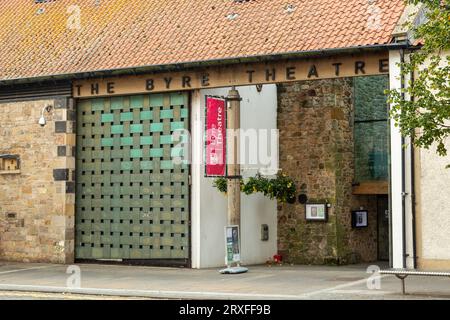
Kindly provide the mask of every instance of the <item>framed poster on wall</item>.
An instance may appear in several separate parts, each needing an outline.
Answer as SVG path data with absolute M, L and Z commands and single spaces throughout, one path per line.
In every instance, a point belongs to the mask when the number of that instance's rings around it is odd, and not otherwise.
M 205 177 L 225 177 L 227 173 L 226 170 L 226 119 L 227 115 L 225 98 L 211 96 L 206 96 L 206 106 L 205 129 Z
M 352 214 L 352 228 L 356 229 L 369 227 L 368 226 L 368 211 L 366 210 L 361 210 L 357 211 L 353 211 Z
M 305 209 L 306 215 L 306 220 L 309 221 L 321 221 L 326 222 L 328 219 L 327 204 L 306 204 L 306 211 Z

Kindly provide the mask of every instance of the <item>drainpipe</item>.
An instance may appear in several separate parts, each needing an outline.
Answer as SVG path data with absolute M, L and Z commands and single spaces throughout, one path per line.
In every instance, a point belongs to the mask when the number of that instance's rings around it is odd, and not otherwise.
M 416 235 L 416 204 L 415 183 L 416 185 L 415 178 L 415 152 L 413 144 L 414 140 L 414 136 L 415 135 L 411 134 L 411 145 L 410 149 L 411 155 L 410 153 L 411 161 L 411 199 L 412 221 L 412 238 L 413 244 L 412 242 L 413 248 L 413 268 L 416 269 L 417 267 L 417 249 L 416 240 L 417 242 Z M 411 84 L 413 84 L 415 80 L 415 75 L 414 71 L 411 71 L 410 78 L 411 80 Z M 411 95 L 411 101 L 415 101 L 415 97 Z
M 389 183 L 389 198 L 388 203 L 389 217 L 388 215 L 389 221 L 389 264 L 390 268 L 393 268 L 393 229 L 392 214 L 393 210 L 392 201 L 392 194 L 393 196 L 392 187 L 392 155 L 391 151 L 392 149 L 392 143 L 390 138 L 389 141 Z M 391 119 L 389 122 L 389 127 L 390 125 L 390 121 L 392 121 Z
M 403 249 L 402 247 L 403 259 L 402 268 L 406 268 L 407 264 L 406 241 L 406 222 L 405 224 L 406 216 L 406 207 L 405 209 L 406 201 L 406 195 L 407 197 L 406 188 L 406 170 L 405 166 L 406 162 L 406 156 L 404 147 L 405 143 L 405 138 L 402 134 L 402 150 L 401 154 L 402 162 L 402 233 Z M 401 88 L 402 92 L 401 95 L 403 102 L 405 99 L 405 95 L 404 91 L 405 87 L 405 78 L 403 74 L 401 76 Z M 404 64 L 405 60 L 404 53 L 404 49 L 401 49 L 400 52 L 401 60 L 401 64 Z

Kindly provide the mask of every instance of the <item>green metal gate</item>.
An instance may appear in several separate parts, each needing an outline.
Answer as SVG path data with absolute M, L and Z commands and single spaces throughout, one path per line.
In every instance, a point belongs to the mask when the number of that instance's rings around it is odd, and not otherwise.
M 180 141 L 174 141 L 173 133 L 177 130 L 189 128 L 188 93 L 170 93 L 80 100 L 77 107 L 77 162 L 76 179 L 77 183 L 76 200 L 76 259 L 166 260 L 183 260 L 187 263 L 189 256 L 189 166 L 185 164 L 177 164 L 172 160 L 183 155 L 184 149 L 179 147 Z M 188 136 L 182 135 L 180 140 Z

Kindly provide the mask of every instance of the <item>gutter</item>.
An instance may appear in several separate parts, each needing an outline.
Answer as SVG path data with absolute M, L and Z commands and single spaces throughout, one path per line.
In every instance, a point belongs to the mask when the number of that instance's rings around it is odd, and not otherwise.
M 71 80 L 100 78 L 127 75 L 135 75 L 151 73 L 181 71 L 196 68 L 218 66 L 224 66 L 233 64 L 237 64 L 257 62 L 268 62 L 285 59 L 314 58 L 349 53 L 360 53 L 369 51 L 396 50 L 408 48 L 408 43 L 391 43 L 387 44 L 363 46 L 359 46 L 308 51 L 297 51 L 282 53 L 262 55 L 254 55 L 241 57 L 193 61 L 189 62 L 152 65 L 99 70 L 61 74 L 54 74 L 36 77 L 24 78 L 16 78 L 0 80 L 0 86 L 5 85 L 30 83 L 31 82 L 39 82 L 65 80 Z
M 410 185 L 411 209 L 412 249 L 413 269 L 417 269 L 417 241 L 416 218 L 416 199 L 415 188 L 416 184 L 415 180 L 415 150 L 413 144 L 414 136 L 411 132 L 410 139 Z M 405 137 L 402 135 L 402 224 L 403 240 L 403 268 L 407 268 L 407 258 L 411 256 L 407 253 L 406 242 L 406 197 L 409 195 L 406 191 L 406 151 L 404 147 L 405 143 Z M 400 50 L 402 65 L 405 61 L 405 53 L 404 48 Z M 401 87 L 403 91 L 405 88 L 405 75 L 401 75 Z M 415 78 L 414 72 L 410 72 L 410 80 L 413 84 Z M 406 99 L 405 93 L 402 91 L 402 100 Z M 408 48 L 412 51 L 417 49 L 417 46 Z M 414 102 L 414 95 L 409 98 Z
M 413 269 L 417 269 L 417 241 L 416 218 L 416 195 L 415 190 L 416 186 L 415 167 L 415 150 L 413 142 L 414 142 L 414 136 L 415 135 L 411 134 L 410 141 L 411 147 L 410 145 L 411 168 L 411 199 L 412 223 L 412 235 L 413 257 Z M 413 70 L 410 75 L 411 83 L 412 85 L 415 80 L 415 75 Z M 411 101 L 415 100 L 415 96 L 411 96 Z

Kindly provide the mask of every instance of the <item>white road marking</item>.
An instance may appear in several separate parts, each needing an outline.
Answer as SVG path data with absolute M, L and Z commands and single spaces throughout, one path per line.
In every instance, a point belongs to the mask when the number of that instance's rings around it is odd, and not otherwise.
M 325 293 L 331 293 L 338 290 L 358 285 L 367 283 L 367 278 L 364 278 L 364 279 L 339 285 L 329 288 L 322 289 L 303 294 L 302 293 L 301 298 L 305 299 L 310 297 L 313 296 Z M 385 276 L 380 276 L 380 280 L 384 278 L 388 277 L 388 275 L 383 275 Z M 373 291 L 368 289 L 367 289 L 369 291 Z M 372 290 L 375 291 L 377 290 Z
M 64 294 L 54 293 L 28 292 L 20 291 L 22 292 L 6 291 L 0 291 L 0 300 L 3 300 L 5 298 L 11 300 L 18 300 L 16 299 L 25 300 L 35 300 L 33 299 L 46 300 L 50 299 L 53 300 L 122 300 L 126 298 L 124 297 L 103 296 L 85 295 Z M 144 298 L 127 297 L 127 300 L 138 300 Z
M 61 287 L 41 286 L 19 285 L 12 285 L 0 284 L 0 291 L 33 292 L 58 293 L 70 293 L 75 294 L 98 295 L 113 296 L 136 297 L 158 298 L 175 299 L 210 299 L 212 298 L 221 299 L 283 299 L 296 300 L 300 298 L 298 295 L 260 294 L 244 293 L 211 292 L 200 292 L 178 291 L 143 290 L 132 290 L 110 289 L 86 288 L 75 288 Z
M 0 275 L 5 274 L 21 272 L 28 271 L 32 270 L 45 269 L 56 267 L 57 266 L 43 266 L 39 267 L 35 267 L 23 269 L 18 269 L 6 271 L 0 271 Z
M 336 294 L 340 294 L 359 295 L 386 295 L 391 294 L 393 293 L 389 291 L 375 290 L 370 290 L 366 289 L 364 290 L 333 290 L 329 292 L 331 293 Z

